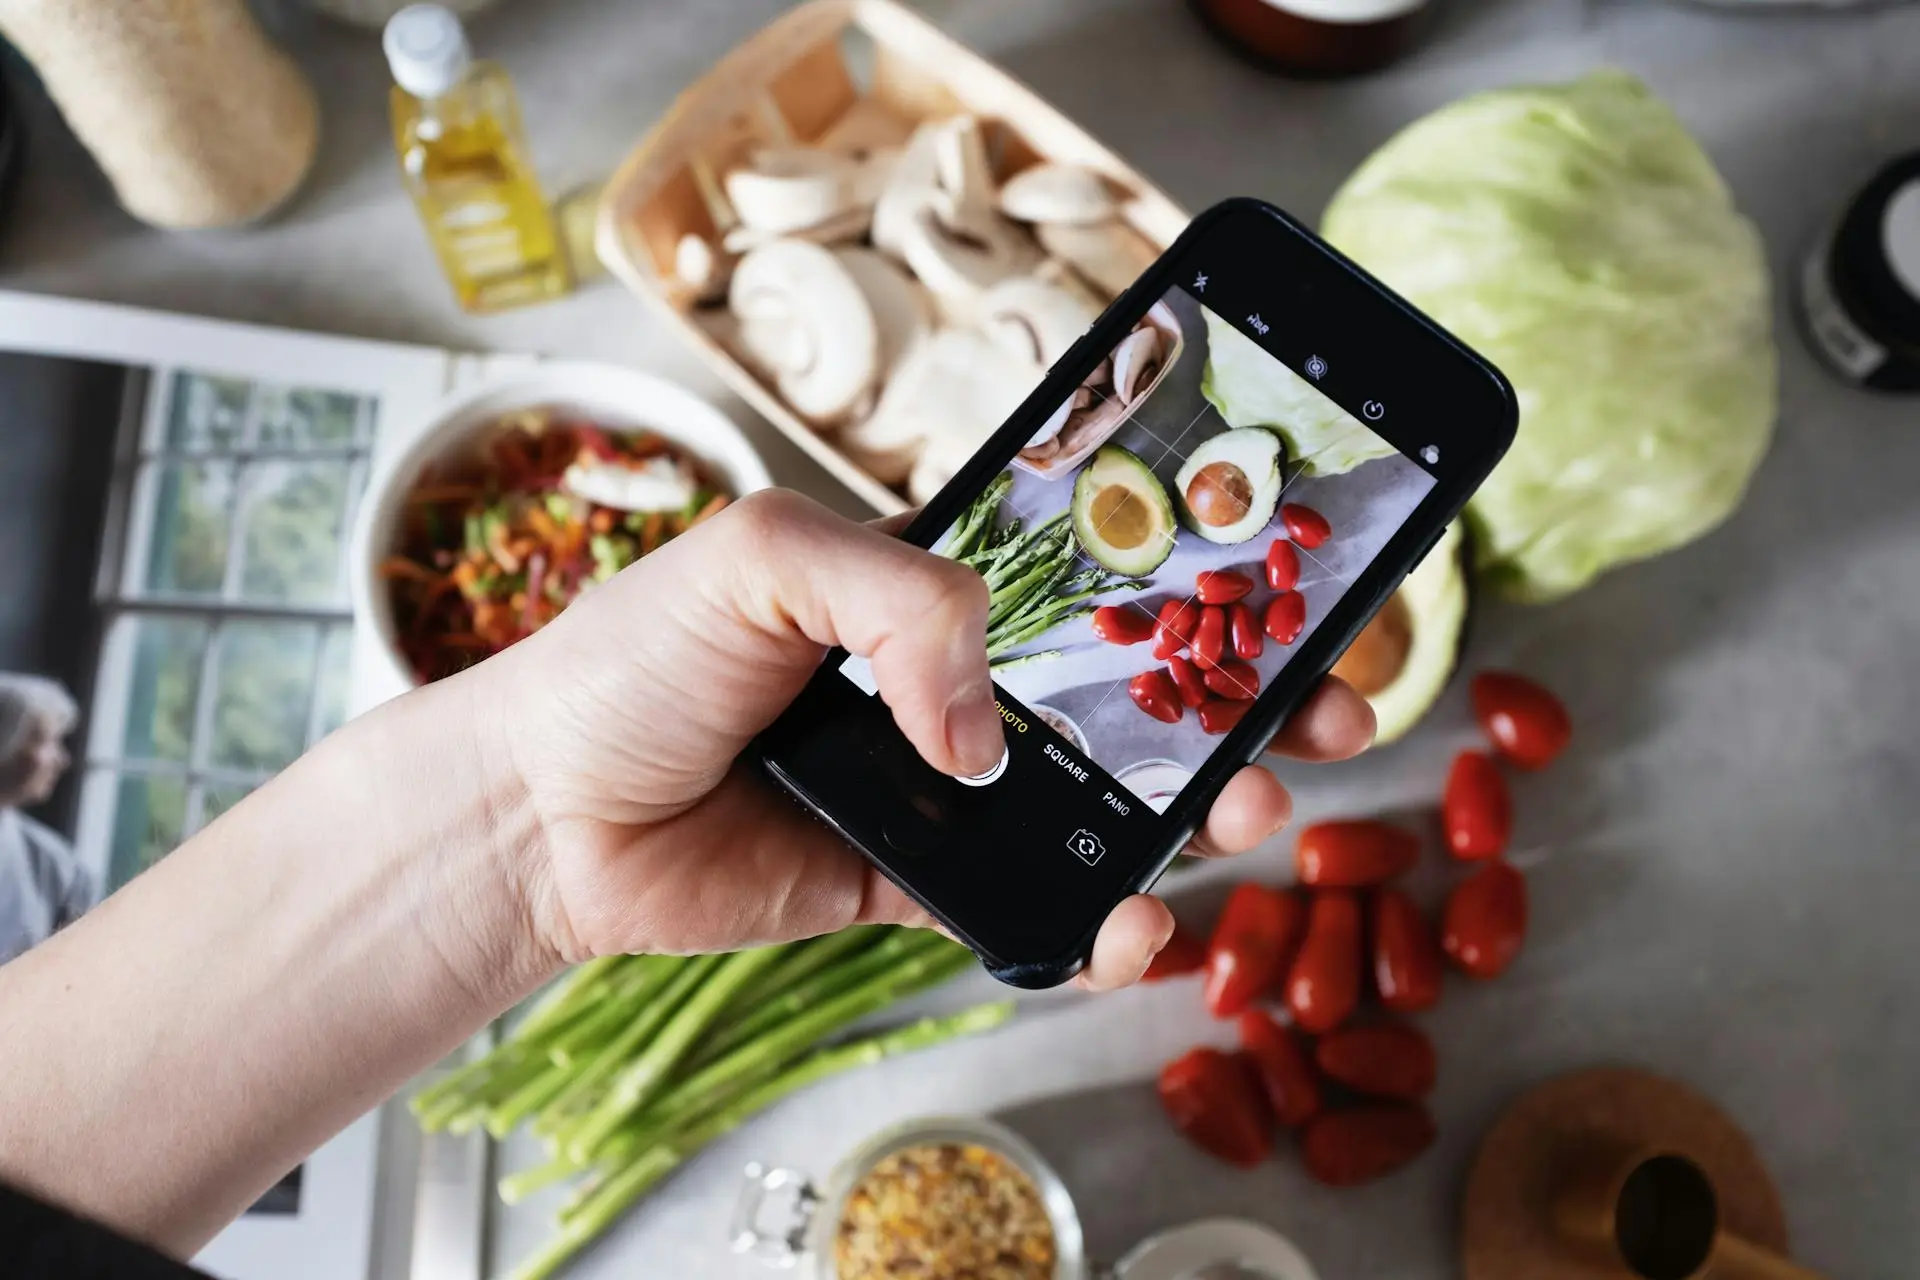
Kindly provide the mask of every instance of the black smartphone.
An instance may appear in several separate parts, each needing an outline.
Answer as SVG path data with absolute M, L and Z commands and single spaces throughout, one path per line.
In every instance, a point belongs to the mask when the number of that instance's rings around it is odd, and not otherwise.
M 757 745 L 767 772 L 927 909 L 1005 983 L 1031 988 L 1058 984 L 1085 965 L 1097 930 L 1117 901 L 1150 887 L 1198 829 L 1221 786 L 1263 748 L 1464 505 L 1512 440 L 1518 416 L 1512 389 L 1496 369 L 1277 208 L 1242 198 L 1208 209 L 1049 371 L 1039 387 L 911 524 L 906 539 L 979 569 L 994 598 L 987 639 L 1009 753 L 988 777 L 956 780 L 929 767 L 898 730 L 863 661 L 837 650 Z

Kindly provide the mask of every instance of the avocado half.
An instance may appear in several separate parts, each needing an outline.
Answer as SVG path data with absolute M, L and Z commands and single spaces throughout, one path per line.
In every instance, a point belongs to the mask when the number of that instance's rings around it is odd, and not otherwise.
M 1403 737 L 1438 700 L 1459 663 L 1469 609 L 1466 538 L 1462 524 L 1455 520 L 1333 667 L 1333 671 L 1366 697 L 1377 715 L 1376 744 L 1385 744 Z
M 1175 519 L 1172 503 L 1162 483 L 1139 457 L 1118 445 L 1102 446 L 1074 480 L 1070 522 L 1087 555 L 1109 570 L 1134 577 L 1146 576 L 1166 560 L 1174 545 Z
M 1283 445 L 1278 434 L 1257 426 L 1227 430 L 1206 440 L 1194 449 L 1176 474 L 1175 485 L 1184 523 L 1201 537 L 1220 545 L 1238 544 L 1253 538 L 1272 521 L 1282 488 Z

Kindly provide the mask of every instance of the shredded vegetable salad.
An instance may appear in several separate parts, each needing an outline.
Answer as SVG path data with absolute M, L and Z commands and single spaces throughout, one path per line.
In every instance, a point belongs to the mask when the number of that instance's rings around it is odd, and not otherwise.
M 479 462 L 426 469 L 407 498 L 396 552 L 381 565 L 390 585 L 401 651 L 423 683 L 461 671 L 539 629 L 582 593 L 724 507 L 731 499 L 691 455 L 647 431 L 617 432 L 541 409 L 502 419 Z

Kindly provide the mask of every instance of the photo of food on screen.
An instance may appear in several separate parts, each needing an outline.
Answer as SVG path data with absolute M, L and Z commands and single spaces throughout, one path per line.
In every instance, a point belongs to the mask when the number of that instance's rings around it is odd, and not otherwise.
M 934 550 L 977 569 L 992 593 L 986 644 L 997 684 L 1069 744 L 1156 808 L 1163 810 L 1434 487 L 1431 474 L 1181 288 L 1170 289 L 937 541 Z M 855 660 L 845 672 L 863 686 L 869 679 Z

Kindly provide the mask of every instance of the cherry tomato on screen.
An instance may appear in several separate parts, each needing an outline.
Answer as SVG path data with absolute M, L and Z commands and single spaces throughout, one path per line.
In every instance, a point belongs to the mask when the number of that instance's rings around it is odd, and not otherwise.
M 1230 732 L 1253 706 L 1253 702 L 1249 700 L 1231 700 L 1211 697 L 1198 707 L 1198 717 L 1204 733 L 1217 736 Z
M 1229 632 L 1233 652 L 1242 660 L 1250 661 L 1259 658 L 1264 648 L 1263 634 L 1258 620 L 1252 608 L 1244 602 L 1237 602 L 1229 607 Z
M 1191 600 L 1171 599 L 1163 605 L 1156 618 L 1153 656 L 1164 660 L 1190 645 L 1199 619 L 1199 606 Z
M 1128 693 L 1137 706 L 1155 719 L 1168 723 L 1176 723 L 1182 718 L 1183 708 L 1179 695 L 1169 674 L 1163 669 L 1156 668 L 1136 675 L 1128 684 Z
M 1092 614 L 1091 625 L 1095 636 L 1105 642 L 1117 645 L 1133 645 L 1151 639 L 1156 631 L 1156 619 L 1133 606 L 1101 606 Z
M 1282 521 L 1291 540 L 1301 548 L 1311 550 L 1318 548 L 1332 537 L 1331 527 L 1325 517 L 1312 508 L 1299 504 L 1285 504 L 1281 511 Z
M 1190 708 L 1196 708 L 1205 703 L 1209 695 L 1202 673 L 1189 658 L 1176 654 L 1168 658 L 1168 670 L 1183 704 Z
M 1207 570 L 1198 574 L 1196 582 L 1196 596 L 1203 605 L 1225 605 L 1242 599 L 1253 590 L 1253 580 L 1240 573 L 1229 570 Z
M 1270 544 L 1264 563 L 1266 582 L 1271 589 L 1282 592 L 1295 590 L 1300 576 L 1300 565 L 1298 553 L 1290 540 L 1276 539 Z
M 1303 631 L 1306 618 L 1306 603 L 1303 595 L 1296 591 L 1290 591 L 1273 598 L 1267 605 L 1263 620 L 1263 628 L 1267 636 L 1283 646 L 1292 644 Z
M 1551 763 L 1568 745 L 1572 732 L 1571 720 L 1563 703 L 1549 690 L 1529 678 L 1514 673 L 1494 671 L 1477 674 L 1471 684 L 1471 696 L 1477 720 L 1490 741 L 1506 759 L 1521 769 L 1537 770 Z
M 1192 655 L 1196 663 L 1204 671 L 1216 666 L 1224 655 L 1226 642 L 1226 610 L 1220 606 L 1210 604 L 1202 609 L 1200 619 L 1191 645 Z
M 1206 687 L 1216 695 L 1231 700 L 1250 700 L 1256 697 L 1259 691 L 1259 674 L 1251 665 L 1236 658 L 1224 658 L 1216 667 L 1203 673 Z

